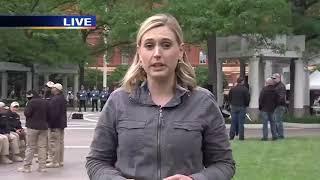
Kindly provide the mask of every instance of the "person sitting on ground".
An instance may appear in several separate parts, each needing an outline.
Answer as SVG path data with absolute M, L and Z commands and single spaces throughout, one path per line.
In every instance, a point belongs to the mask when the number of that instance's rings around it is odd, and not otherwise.
M 9 159 L 9 140 L 7 135 L 6 134 L 7 125 L 7 121 L 4 120 L 5 116 L 3 116 L 0 112 L 0 163 L 9 164 L 13 163 L 14 162 Z M 4 106 L 6 105 L 2 102 L 0 102 L 0 108 L 6 107 Z
M 1 102 L 0 105 L 0 133 L 3 135 L 7 136 L 9 143 L 9 153 L 10 153 L 12 157 L 12 161 L 19 162 L 23 161 L 23 159 L 18 155 L 20 155 L 19 140 L 19 136 L 16 134 L 12 132 L 10 132 L 9 119 L 9 117 L 8 110 L 3 102 Z
M 10 108 L 8 112 L 9 120 L 9 128 L 12 134 L 13 134 L 18 137 L 20 141 L 19 140 L 21 156 L 24 157 L 25 148 L 26 142 L 26 134 L 23 128 L 22 128 L 19 114 L 17 112 L 19 108 L 19 103 L 15 101 L 11 103 Z

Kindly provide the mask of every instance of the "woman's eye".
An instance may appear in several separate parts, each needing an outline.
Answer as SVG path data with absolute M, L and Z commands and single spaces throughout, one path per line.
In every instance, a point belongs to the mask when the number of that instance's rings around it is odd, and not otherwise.
M 163 43 L 162 42 L 162 47 L 166 49 L 169 49 L 171 47 L 171 43 L 167 42 Z
M 149 50 L 153 49 L 153 47 L 154 45 L 150 43 L 148 43 L 144 45 L 145 48 Z

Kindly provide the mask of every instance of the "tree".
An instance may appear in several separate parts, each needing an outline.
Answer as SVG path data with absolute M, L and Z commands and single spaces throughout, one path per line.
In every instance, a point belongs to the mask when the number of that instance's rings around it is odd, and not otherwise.
M 293 34 L 298 34 L 306 35 L 306 47 L 304 55 L 304 59 L 307 60 L 312 56 L 319 53 L 320 45 L 320 10 L 319 12 L 320 6 L 320 0 L 290 0 L 292 12 L 292 23 L 291 25 L 293 30 Z M 292 115 L 294 108 L 294 88 L 292 88 L 291 87 L 289 101 L 290 101 L 289 111 Z M 290 63 L 290 77 L 294 77 L 295 71 L 294 59 L 292 59 Z M 290 83 L 292 87 L 294 87 L 295 82 L 294 78 L 290 78 Z
M 30 66 L 35 63 L 53 64 L 76 63 L 83 59 L 89 59 L 89 51 L 85 44 L 82 43 L 79 35 L 79 31 L 73 30 L 30 30 L 32 29 L 25 30 L 11 29 L 9 30 L 1 30 L 0 37 L 0 57 L 2 60 L 22 63 Z M 0 14 L 17 15 L 55 15 L 63 14 L 63 10 L 59 8 L 62 6 L 70 5 L 70 3 L 76 1 L 56 0 L 58 1 L 42 0 L 44 1 L 34 0 L 31 1 L 27 0 L 8 0 L 4 1 L 0 1 Z
M 122 66 L 118 66 L 111 74 L 108 78 L 108 85 L 114 87 L 114 86 L 118 86 L 120 82 L 124 76 L 127 71 L 129 67 L 128 65 L 120 65 Z
M 92 89 L 95 85 L 98 89 L 102 89 L 102 72 L 100 70 L 94 69 L 87 69 L 85 72 L 85 76 L 84 83 L 85 87 Z
M 52 30 L 48 31 L 42 30 L 2 30 L 0 37 L 0 53 L 5 61 L 19 62 L 28 65 L 38 62 L 46 64 L 59 64 L 70 63 L 79 64 L 80 72 L 80 84 L 83 84 L 84 80 L 84 72 L 85 64 L 89 64 L 93 57 L 100 53 L 103 53 L 106 48 L 104 46 L 103 39 L 93 46 L 87 45 L 87 39 L 90 34 L 97 30 Z M 101 0 L 97 0 L 93 1 L 89 0 L 35 0 L 4 0 L 0 2 L 0 13 L 12 15 L 93 15 L 97 15 L 97 28 L 100 33 L 102 33 L 104 29 L 105 23 L 106 6 L 109 1 Z
M 199 66 L 195 68 L 195 69 L 197 84 L 202 87 L 207 88 L 208 88 L 208 67 L 204 66 Z M 228 88 L 228 82 L 224 73 L 223 74 L 223 89 Z
M 319 12 L 320 6 L 320 1 L 318 0 L 290 0 L 292 8 L 292 23 L 293 33 L 295 34 L 299 34 L 306 35 L 306 52 L 305 54 L 306 58 L 319 53 L 320 43 L 320 10 Z
M 289 26 L 291 21 L 290 8 L 286 0 L 197 0 L 199 1 L 187 0 L 183 1 L 179 0 L 160 0 L 156 1 L 146 0 L 141 0 L 146 4 L 142 7 L 140 3 L 135 3 L 132 1 L 119 0 L 121 1 L 113 1 L 113 6 L 108 13 L 108 20 L 107 24 L 110 28 L 110 32 L 108 37 L 110 44 L 107 46 L 111 47 L 123 44 L 134 44 L 134 40 L 135 34 L 140 23 L 149 15 L 157 13 L 169 13 L 175 16 L 181 24 L 184 34 L 186 42 L 200 44 L 207 43 L 210 72 L 211 83 L 214 85 L 213 89 L 216 89 L 216 78 L 215 37 L 229 35 L 258 34 L 266 38 L 271 38 L 277 34 L 283 34 L 290 30 Z

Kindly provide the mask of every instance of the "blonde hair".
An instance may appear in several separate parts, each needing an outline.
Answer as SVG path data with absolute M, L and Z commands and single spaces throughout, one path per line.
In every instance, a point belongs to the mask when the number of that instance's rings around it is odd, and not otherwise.
M 175 34 L 177 41 L 179 45 L 183 43 L 183 37 L 181 28 L 177 20 L 172 16 L 168 14 L 157 14 L 148 18 L 142 23 L 138 32 L 136 40 L 137 46 L 141 46 L 141 40 L 143 35 L 149 30 L 157 27 L 166 26 Z M 176 75 L 177 84 L 192 91 L 196 87 L 195 72 L 188 59 L 185 52 L 183 52 L 183 56 L 181 60 L 179 60 L 175 71 Z M 121 83 L 121 87 L 122 87 L 129 92 L 132 92 L 141 82 L 146 80 L 147 76 L 146 73 L 139 63 L 139 57 L 136 51 L 132 64 L 125 75 Z

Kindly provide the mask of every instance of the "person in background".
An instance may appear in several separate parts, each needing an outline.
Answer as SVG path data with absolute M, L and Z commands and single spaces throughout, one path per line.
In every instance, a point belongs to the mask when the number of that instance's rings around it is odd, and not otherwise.
M 81 85 L 81 88 L 79 92 L 78 91 L 79 106 L 79 111 L 80 113 L 83 106 L 84 108 L 85 113 L 86 111 L 86 102 L 88 97 L 87 92 L 84 87 L 85 86 Z
M 47 169 L 48 168 L 55 168 L 62 167 L 64 164 L 64 130 L 67 126 L 67 103 L 63 94 L 63 87 L 60 83 L 56 83 L 51 90 L 53 95 L 54 95 L 50 101 L 49 104 L 49 110 L 50 108 L 49 114 L 50 120 L 48 123 L 50 130 L 50 148 L 53 154 L 52 155 L 52 161 L 46 164 Z
M 35 151 L 38 149 L 38 159 L 39 163 L 38 170 L 40 172 L 44 172 L 46 171 L 45 167 L 46 163 L 47 151 L 48 129 L 47 116 L 47 103 L 45 99 L 39 97 L 38 93 L 33 90 L 27 92 L 27 95 L 30 99 L 25 108 L 24 113 L 26 118 L 27 136 L 27 147 L 23 167 L 18 168 L 18 171 L 27 173 L 31 172 L 31 167 Z
M 91 92 L 90 88 L 88 88 L 86 92 L 87 92 L 87 101 L 86 102 L 88 106 L 90 106 L 92 101 L 91 95 L 90 97 L 91 93 L 90 95 Z
M 261 111 L 261 115 L 263 122 L 263 136 L 261 140 L 263 141 L 267 141 L 268 139 L 268 122 L 270 122 L 270 126 L 272 135 L 272 140 L 277 140 L 276 126 L 275 124 L 273 115 L 274 111 L 278 104 L 279 99 L 279 95 L 277 93 L 274 88 L 274 81 L 270 78 L 269 77 L 266 81 L 266 86 L 261 90 L 259 98 L 259 110 Z
M 99 91 L 95 85 L 93 89 L 90 93 L 90 95 L 92 103 L 92 112 L 93 112 L 95 108 L 97 112 L 98 110 L 98 101 L 100 92 Z
M 212 93 L 196 85 L 195 73 L 185 53 L 181 27 L 173 16 L 165 14 L 158 14 L 150 17 L 142 23 L 137 35 L 136 48 L 137 50 L 134 59 L 123 80 L 122 86 L 114 91 L 110 96 L 99 118 L 86 164 L 87 171 L 90 179 L 95 180 L 123 180 L 127 179 L 148 180 L 230 180 L 235 172 L 235 167 L 223 117 Z
M 48 81 L 45 85 L 44 90 L 44 94 L 43 99 L 45 99 L 48 104 L 49 102 L 53 96 L 52 92 L 51 94 L 51 89 L 52 89 L 55 83 L 51 81 Z M 52 156 L 52 152 L 50 148 L 49 144 L 47 144 L 47 161 L 51 162 Z M 50 132 L 48 130 L 48 138 L 47 143 L 49 143 L 50 136 Z M 35 151 L 35 156 L 38 156 L 38 150 Z M 47 116 L 47 120 L 48 122 L 50 121 L 49 116 Z M 48 108 L 47 113 L 51 110 L 49 109 Z
M 19 108 L 19 103 L 15 101 L 11 103 L 10 108 L 8 112 L 9 122 L 9 128 L 11 132 L 11 133 L 19 138 L 20 154 L 23 158 L 25 156 L 26 140 L 26 134 L 23 128 L 22 128 L 19 114 L 17 112 Z
M 1 102 L 0 103 L 0 163 L 9 164 L 13 163 L 14 162 L 9 159 L 9 134 L 7 128 L 8 130 L 8 126 L 7 115 L 6 117 L 4 106 L 5 108 L 5 103 Z
M 281 82 L 281 78 L 280 74 L 276 73 L 274 74 L 273 74 L 271 78 L 273 79 L 274 83 L 274 88 L 277 93 L 279 98 L 277 106 L 274 112 L 274 117 L 276 128 L 276 133 L 278 138 L 280 139 L 284 139 L 284 134 L 283 121 L 284 115 L 286 111 L 286 89 L 285 85 Z
M 70 90 L 69 92 L 68 90 L 67 99 L 70 107 L 74 107 L 74 96 L 72 91 Z
M 20 142 L 19 137 L 17 134 L 10 131 L 9 116 L 9 107 L 7 106 L 2 107 L 4 106 L 0 107 L 0 117 L 1 115 L 0 124 L 1 124 L 0 127 L 1 128 L 0 132 L 8 137 L 10 154 L 12 154 L 12 161 L 16 162 L 20 162 L 24 160 L 20 157 L 20 145 L 19 147 Z
M 231 116 L 232 120 L 229 135 L 230 140 L 233 140 L 235 136 L 239 133 L 239 140 L 244 140 L 244 125 L 245 121 L 246 109 L 249 106 L 250 98 L 249 90 L 247 88 L 244 83 L 244 79 L 241 77 L 237 79 L 237 85 L 230 90 L 229 93 L 229 99 L 231 107 Z
M 46 100 L 50 100 L 52 96 L 53 96 L 51 92 L 51 88 L 53 87 L 54 83 L 55 82 L 49 81 L 45 84 L 44 97 Z
M 100 110 L 101 112 L 105 104 L 108 99 L 110 94 L 109 95 L 109 91 L 108 87 L 104 87 L 100 94 Z

